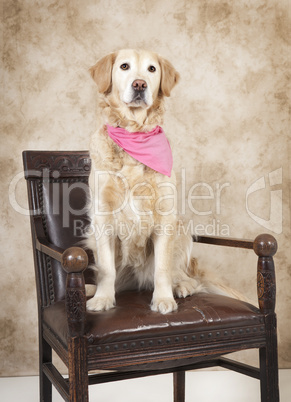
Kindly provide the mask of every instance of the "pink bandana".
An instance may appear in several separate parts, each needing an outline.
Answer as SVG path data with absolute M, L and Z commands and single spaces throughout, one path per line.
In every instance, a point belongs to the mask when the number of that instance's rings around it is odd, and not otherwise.
M 140 162 L 156 171 L 169 177 L 170 177 L 173 163 L 171 148 L 163 130 L 160 126 L 157 126 L 152 130 L 148 132 L 131 132 L 119 127 L 115 128 L 107 125 L 107 130 L 108 134 L 113 140 L 117 144 L 126 152 L 131 156 Z

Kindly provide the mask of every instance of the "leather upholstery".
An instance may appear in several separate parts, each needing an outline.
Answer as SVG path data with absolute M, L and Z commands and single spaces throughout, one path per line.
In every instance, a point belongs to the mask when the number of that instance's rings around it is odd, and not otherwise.
M 121 342 L 136 340 L 154 336 L 161 339 L 165 337 L 186 334 L 194 335 L 197 331 L 213 342 L 212 337 L 233 337 L 251 336 L 253 331 L 262 331 L 263 316 L 257 308 L 250 304 L 224 296 L 202 293 L 183 299 L 177 299 L 179 311 L 164 315 L 150 311 L 150 305 L 152 294 L 148 291 L 139 292 L 129 291 L 117 295 L 115 308 L 106 312 L 87 312 L 86 320 L 85 333 L 91 345 Z M 65 303 L 61 301 L 45 309 L 43 315 L 44 322 L 57 336 L 63 343 L 67 343 L 68 332 L 66 318 Z

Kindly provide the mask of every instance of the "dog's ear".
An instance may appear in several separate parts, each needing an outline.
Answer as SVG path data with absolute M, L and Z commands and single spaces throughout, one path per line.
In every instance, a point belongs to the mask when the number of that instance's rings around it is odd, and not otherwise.
M 99 92 L 101 93 L 105 93 L 110 89 L 112 80 L 112 68 L 116 58 L 116 53 L 110 53 L 110 54 L 106 56 L 101 59 L 93 66 L 89 69 L 91 75 L 93 79 L 96 83 L 98 87 Z
M 160 57 L 159 59 L 161 70 L 161 77 L 160 90 L 162 94 L 168 97 L 170 96 L 171 91 L 173 88 L 178 82 L 180 78 L 179 74 L 168 60 L 165 59 Z

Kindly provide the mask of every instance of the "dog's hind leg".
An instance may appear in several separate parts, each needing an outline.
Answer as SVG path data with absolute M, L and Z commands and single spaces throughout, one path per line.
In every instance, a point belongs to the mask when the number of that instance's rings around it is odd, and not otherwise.
M 206 291 L 205 287 L 202 282 L 197 267 L 197 262 L 195 258 L 191 258 L 187 269 L 184 267 L 179 267 L 178 262 L 174 266 L 172 277 L 173 287 L 173 291 L 176 296 L 180 298 L 195 294 L 196 293 L 204 292 Z

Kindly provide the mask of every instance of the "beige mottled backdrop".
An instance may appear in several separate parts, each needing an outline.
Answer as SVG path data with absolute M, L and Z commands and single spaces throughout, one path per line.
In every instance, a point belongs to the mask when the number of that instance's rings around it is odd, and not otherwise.
M 290 70 L 290 2 L 285 0 L 232 0 L 87 0 L 45 0 L 33 1 L 1 0 L 1 35 L 2 56 L 1 77 L 1 246 L 0 372 L 3 376 L 37 374 L 37 313 L 29 219 L 21 210 L 27 208 L 25 183 L 21 175 L 22 167 L 21 152 L 26 149 L 69 150 L 89 148 L 89 137 L 97 128 L 96 89 L 87 69 L 106 53 L 125 47 L 141 47 L 154 50 L 170 60 L 181 74 L 181 81 L 168 101 L 164 128 L 174 147 L 175 166 L 180 182 L 180 212 L 192 220 L 192 229 L 200 233 L 252 238 L 263 232 L 274 234 L 280 244 L 276 259 L 278 296 L 277 309 L 280 332 L 279 356 L 281 368 L 291 367 L 291 315 L 290 189 L 290 123 L 288 93 Z M 200 245 L 197 249 L 201 264 L 213 268 L 227 282 L 256 301 L 256 258 L 251 251 L 225 250 Z M 255 353 L 239 353 L 243 361 L 256 362 Z M 9 185 L 15 197 L 8 201 Z

